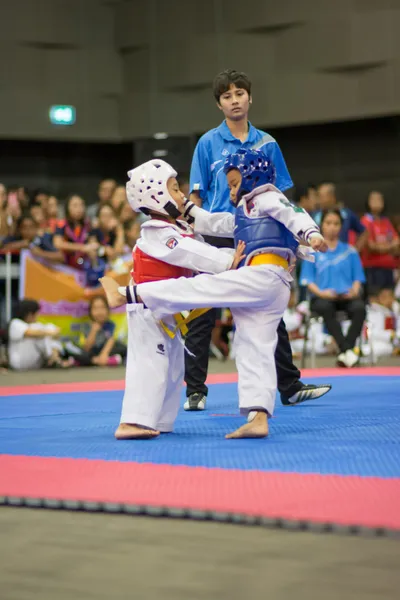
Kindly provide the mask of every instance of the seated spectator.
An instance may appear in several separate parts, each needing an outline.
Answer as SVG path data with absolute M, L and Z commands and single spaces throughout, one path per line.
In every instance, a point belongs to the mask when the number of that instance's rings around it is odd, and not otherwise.
M 130 205 L 126 202 L 121 206 L 120 211 L 118 215 L 118 222 L 125 226 L 125 223 L 132 220 L 132 219 L 136 218 L 141 222 L 147 219 L 146 215 L 141 215 L 137 213 L 134 213 Z
M 346 207 L 339 205 L 336 195 L 336 186 L 332 183 L 323 183 L 318 188 L 318 201 L 320 209 L 313 214 L 314 221 L 320 226 L 323 212 L 329 209 L 335 209 L 340 211 L 342 222 L 342 227 L 340 233 L 340 242 L 349 243 L 349 236 L 352 231 L 357 235 L 355 245 L 358 251 L 361 251 L 365 244 L 368 235 L 363 224 L 353 211 Z
M 16 231 L 18 221 L 22 215 L 22 211 L 16 190 L 9 190 L 7 197 L 7 203 L 5 213 L 5 225 L 7 232 L 7 236 L 14 235 Z
M 84 325 L 83 329 L 83 333 L 85 340 L 82 346 L 84 351 L 90 356 L 92 364 L 99 366 L 115 366 L 121 363 L 126 358 L 127 350 L 126 345 L 115 338 L 115 324 L 109 319 L 110 311 L 106 300 L 104 296 L 94 296 L 91 300 L 89 306 L 89 311 L 90 323 Z
M 340 233 L 342 222 L 341 210 L 336 209 L 325 210 L 321 219 L 321 231 L 325 238 L 328 245 L 328 250 L 326 254 L 315 253 L 315 263 L 303 262 L 300 279 L 301 285 L 307 285 L 312 295 L 311 302 L 311 310 L 323 317 L 327 331 L 333 338 L 339 349 L 337 361 L 340 366 L 352 367 L 356 365 L 359 359 L 359 355 L 354 349 L 357 339 L 360 335 L 366 315 L 365 304 L 362 298 L 362 284 L 366 281 L 359 256 L 356 250 L 346 243 L 340 241 Z M 337 311 L 343 311 L 347 313 L 351 322 L 347 335 L 345 337 L 336 315 Z
M 367 213 L 363 216 L 361 220 L 368 232 L 368 237 L 366 245 L 361 254 L 362 263 L 364 267 L 367 281 L 368 287 L 384 287 L 393 288 L 394 284 L 394 270 L 398 264 L 395 255 L 399 249 L 400 245 L 400 239 L 394 227 L 389 219 L 384 216 L 385 204 L 383 195 L 379 192 L 373 190 L 369 195 L 367 202 Z
M 398 353 L 400 342 L 400 321 L 399 317 L 400 307 L 395 298 L 394 293 L 392 288 L 384 288 L 378 289 L 370 288 L 369 306 L 367 318 L 369 335 L 369 340 L 371 344 L 374 357 L 379 358 L 385 356 L 390 356 Z
M 112 261 L 123 253 L 124 245 L 124 231 L 122 225 L 118 223 L 115 212 L 111 205 L 104 204 L 99 210 L 97 215 L 98 221 L 98 227 L 92 230 L 90 241 L 96 241 L 104 250 L 104 256 L 110 261 Z
M 61 346 L 57 339 L 60 332 L 59 328 L 51 324 L 42 324 L 37 322 L 40 307 L 38 303 L 34 300 L 25 299 L 20 302 L 14 318 L 10 321 L 8 333 L 8 350 L 9 366 L 13 369 L 18 370 L 39 369 L 45 367 L 57 367 L 66 368 L 72 363 L 68 360 L 64 361 L 61 357 Z
M 44 213 L 46 213 L 48 200 L 50 196 L 50 192 L 48 190 L 41 188 L 39 188 L 34 191 L 32 195 L 31 204 L 39 204 L 42 206 Z
M 29 249 L 34 256 L 55 263 L 60 263 L 64 262 L 64 258 L 63 253 L 54 247 L 51 235 L 44 233 L 40 234 L 37 224 L 29 214 L 21 217 L 18 222 L 16 234 L 5 238 L 2 243 L 2 250 L 9 251 L 14 251 L 18 250 Z M 19 262 L 19 258 L 17 255 L 15 262 Z
M 86 269 L 85 261 L 93 262 L 97 260 L 97 254 L 99 247 L 99 242 L 89 242 L 92 232 L 92 228 L 90 222 L 86 217 L 86 209 L 84 200 L 78 195 L 73 194 L 67 199 L 66 208 L 66 217 L 65 224 L 57 228 L 54 237 L 54 246 L 63 252 L 65 257 L 65 262 L 70 266 L 82 270 Z

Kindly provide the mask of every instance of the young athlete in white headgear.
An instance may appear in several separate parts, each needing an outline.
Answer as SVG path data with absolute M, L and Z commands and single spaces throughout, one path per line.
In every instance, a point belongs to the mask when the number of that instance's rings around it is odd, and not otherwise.
M 273 415 L 277 385 L 274 355 L 277 338 L 277 327 L 288 303 L 291 280 L 290 269 L 297 255 L 306 256 L 298 241 L 308 244 L 315 250 L 326 251 L 326 244 L 316 224 L 304 210 L 292 205 L 286 197 L 271 183 L 275 181 L 275 169 L 265 155 L 253 150 L 241 149 L 227 158 L 224 168 L 227 175 L 232 203 L 237 207 L 235 215 L 228 213 L 210 213 L 185 200 L 177 203 L 184 217 L 194 224 L 195 231 L 213 236 L 234 237 L 236 249 L 242 242 L 246 243 L 246 256 L 239 264 L 239 270 L 213 275 L 203 274 L 191 279 L 181 278 L 175 281 L 144 283 L 117 289 L 117 284 L 108 278 L 101 280 L 109 301 L 114 306 L 124 303 L 143 303 L 160 319 L 179 310 L 208 306 L 219 307 L 230 306 L 236 326 L 235 355 L 239 378 L 239 404 L 241 413 L 248 417 L 248 422 L 227 437 L 231 438 L 252 437 L 266 437 L 268 433 L 268 416 Z
M 176 178 L 177 172 L 163 160 L 151 160 L 128 172 L 129 180 L 126 186 L 128 200 L 133 210 L 151 216 L 149 220 L 142 224 L 141 233 L 134 250 L 132 277 L 136 283 L 142 283 L 189 277 L 198 272 L 219 273 L 234 267 L 239 263 L 240 248 L 236 258 L 231 251 L 219 250 L 205 243 L 200 236 L 194 234 L 192 227 L 182 220 L 176 220 L 181 214 L 177 207 L 186 199 L 179 189 Z M 125 390 L 120 424 L 115 433 L 117 439 L 151 438 L 162 432 L 171 432 L 179 408 L 184 372 L 184 348 L 180 331 L 185 329 L 184 316 L 168 314 L 162 321 L 156 319 L 149 309 L 137 304 L 129 303 L 127 307 L 128 335 L 128 351 Z M 191 313 L 190 318 L 194 317 L 196 313 Z

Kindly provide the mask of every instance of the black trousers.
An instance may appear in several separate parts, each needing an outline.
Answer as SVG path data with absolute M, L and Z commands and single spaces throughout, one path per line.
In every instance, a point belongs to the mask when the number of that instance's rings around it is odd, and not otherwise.
M 187 385 L 187 396 L 197 392 L 207 395 L 208 389 L 205 383 L 208 371 L 209 349 L 212 331 L 215 325 L 216 317 L 216 309 L 213 309 L 189 323 L 189 332 L 186 338 L 186 345 L 190 353 L 196 356 L 192 356 L 185 351 L 185 381 Z M 301 389 L 300 372 L 293 363 L 291 347 L 285 325 L 282 319 L 277 329 L 278 341 L 275 356 L 279 392 L 289 397 Z M 221 238 L 205 238 L 207 242 L 218 247 L 233 247 L 232 240 Z
M 323 317 L 325 325 L 329 333 L 334 339 L 339 348 L 340 352 L 344 352 L 354 347 L 361 332 L 366 315 L 366 310 L 364 301 L 360 298 L 356 298 L 351 300 L 330 300 L 318 297 L 311 300 L 311 307 L 312 311 Z M 342 311 L 346 312 L 351 322 L 347 335 L 344 336 L 339 322 L 336 317 L 336 311 Z

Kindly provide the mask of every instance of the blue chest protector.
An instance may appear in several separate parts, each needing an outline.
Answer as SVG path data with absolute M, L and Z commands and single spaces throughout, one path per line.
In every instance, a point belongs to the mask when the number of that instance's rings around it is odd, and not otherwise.
M 282 224 L 271 217 L 267 216 L 252 218 L 248 217 L 244 211 L 243 204 L 236 209 L 235 218 L 235 222 L 234 239 L 236 248 L 239 241 L 245 242 L 246 246 L 245 252 L 247 257 L 261 249 L 275 248 L 291 250 L 295 256 L 299 244 L 291 232 Z M 239 265 L 239 267 L 244 266 L 246 258 Z

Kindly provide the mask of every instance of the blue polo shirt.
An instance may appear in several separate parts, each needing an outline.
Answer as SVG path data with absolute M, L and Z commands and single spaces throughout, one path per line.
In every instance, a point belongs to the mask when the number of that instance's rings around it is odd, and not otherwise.
M 247 140 L 243 142 L 233 136 L 224 120 L 220 126 L 209 131 L 201 137 L 197 144 L 192 161 L 190 176 L 190 191 L 198 191 L 203 203 L 203 208 L 211 212 L 234 212 L 234 208 L 230 203 L 228 186 L 226 176 L 223 170 L 223 166 L 227 156 L 241 148 L 250 148 L 262 140 L 263 144 L 259 147 L 272 162 L 275 167 L 277 175 L 275 186 L 283 191 L 290 188 L 293 184 L 280 148 L 274 138 L 263 131 L 257 129 L 249 123 L 249 131 Z
M 351 210 L 347 208 L 340 208 L 340 211 L 343 221 L 340 233 L 340 240 L 347 243 L 349 240 L 349 233 L 352 231 L 359 235 L 365 231 L 365 227 L 355 213 Z M 322 216 L 322 211 L 320 210 L 313 213 L 313 218 L 319 227 L 321 222 Z
M 353 247 L 346 243 L 339 241 L 335 250 L 330 249 L 325 253 L 315 253 L 315 263 L 303 261 L 300 276 L 300 286 L 306 286 L 312 283 L 316 284 L 320 290 L 325 290 L 330 289 L 334 290 L 339 294 L 344 294 L 348 292 L 355 281 L 365 283 L 365 277 L 364 272 L 358 252 Z

